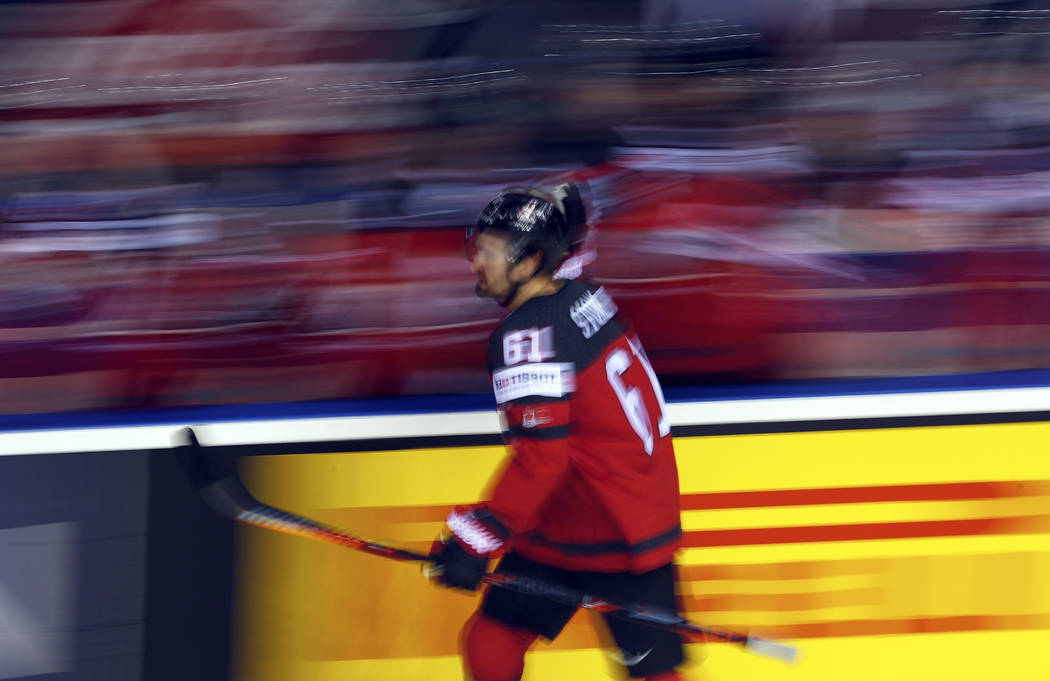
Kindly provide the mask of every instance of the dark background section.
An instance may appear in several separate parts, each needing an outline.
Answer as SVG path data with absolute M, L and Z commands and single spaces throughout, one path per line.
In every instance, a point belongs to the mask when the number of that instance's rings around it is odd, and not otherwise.
M 72 555 L 73 574 L 67 576 L 72 581 L 73 599 L 71 620 L 58 628 L 70 633 L 73 671 L 29 677 L 49 681 L 122 681 L 140 678 L 144 625 L 143 610 L 146 575 L 148 456 L 141 452 L 0 457 L 0 528 L 7 529 L 57 523 L 73 524 L 72 545 L 60 548 Z M 27 562 L 18 573 L 4 575 L 8 591 L 26 596 L 27 588 L 48 567 Z M 20 605 L 31 615 L 45 606 L 26 597 Z M 18 547 L 5 547 L 16 552 Z
M 0 530 L 26 529 L 0 547 L 0 587 L 15 609 L 7 613 L 10 641 L 59 641 L 63 660 L 53 660 L 68 671 L 18 677 L 35 681 L 211 681 L 229 678 L 234 527 L 212 513 L 198 498 L 169 451 L 0 456 Z M 65 598 L 53 594 L 56 584 L 72 593 L 68 609 L 54 607 Z M 62 556 L 61 566 L 43 564 L 55 556 Z
M 203 503 L 187 480 L 171 451 L 158 451 L 150 454 L 148 520 L 149 542 L 147 562 L 144 651 L 142 680 L 147 681 L 216 681 L 228 679 L 230 674 L 233 576 L 234 524 L 218 516 Z

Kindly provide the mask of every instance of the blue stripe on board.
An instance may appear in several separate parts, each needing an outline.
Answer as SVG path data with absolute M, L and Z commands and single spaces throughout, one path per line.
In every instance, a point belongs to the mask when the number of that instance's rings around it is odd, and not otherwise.
M 187 407 L 17 415 L 0 415 L 0 431 L 57 429 L 62 428 L 131 426 L 258 420 L 358 416 L 491 410 L 496 407 L 491 394 L 453 394 L 392 397 L 364 399 Z M 1006 372 L 864 379 L 825 379 L 725 385 L 669 386 L 664 389 L 667 402 L 690 402 L 925 392 L 1050 386 L 1050 370 L 1020 370 Z
M 1014 388 L 1050 387 L 1050 369 L 1036 369 L 996 372 L 877 378 L 810 379 L 748 384 L 693 386 L 669 386 L 664 389 L 667 402 L 713 401 L 774 398 L 821 397 L 825 396 L 882 394 Z
M 119 426 L 134 426 L 256 420 L 334 417 L 486 410 L 495 409 L 495 402 L 491 394 L 463 394 L 459 395 L 434 395 L 306 402 L 292 402 L 143 409 L 16 415 L 0 415 L 0 431 Z

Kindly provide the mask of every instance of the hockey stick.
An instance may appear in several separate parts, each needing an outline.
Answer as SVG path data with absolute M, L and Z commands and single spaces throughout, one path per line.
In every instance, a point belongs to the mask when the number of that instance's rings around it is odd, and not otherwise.
M 429 556 L 361 538 L 341 530 L 260 502 L 244 486 L 232 465 L 223 466 L 207 454 L 191 428 L 184 428 L 176 436 L 176 455 L 181 466 L 204 501 L 218 514 L 235 521 L 271 530 L 327 542 L 396 560 L 429 562 Z M 719 641 L 743 645 L 751 652 L 789 663 L 794 662 L 798 651 L 794 647 L 741 633 L 700 626 L 673 613 L 639 604 L 616 603 L 536 579 L 502 573 L 488 573 L 481 580 L 490 585 L 540 597 L 557 602 L 590 610 L 674 632 L 686 638 L 701 641 Z

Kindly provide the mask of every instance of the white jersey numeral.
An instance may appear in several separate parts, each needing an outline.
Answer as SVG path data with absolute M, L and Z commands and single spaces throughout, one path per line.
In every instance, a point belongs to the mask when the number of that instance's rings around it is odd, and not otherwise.
M 511 331 L 504 335 L 503 342 L 504 366 L 512 366 L 526 360 L 531 363 L 542 362 L 555 356 L 552 327 L 534 328 Z
M 641 440 L 646 453 L 651 456 L 654 448 L 654 438 L 649 413 L 645 406 L 640 387 L 626 385 L 623 380 L 623 375 L 632 363 L 632 359 L 623 348 L 614 351 L 606 360 L 606 369 L 608 381 L 613 389 L 631 426 Z M 627 339 L 634 357 L 640 362 L 648 377 L 660 409 L 657 425 L 659 437 L 664 437 L 670 433 L 670 427 L 666 417 L 666 409 L 663 394 L 654 372 L 637 339 Z
M 638 358 L 649 379 L 650 383 L 658 402 L 660 410 L 660 414 L 658 422 L 658 430 L 660 437 L 664 437 L 670 433 L 670 427 L 669 422 L 666 416 L 666 405 L 664 396 L 660 385 L 656 375 L 644 351 L 638 338 L 634 337 L 627 340 L 635 357 Z

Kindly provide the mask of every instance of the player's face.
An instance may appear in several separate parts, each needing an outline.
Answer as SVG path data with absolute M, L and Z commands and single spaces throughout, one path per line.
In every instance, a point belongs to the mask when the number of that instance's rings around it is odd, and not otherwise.
M 503 235 L 483 232 L 475 236 L 473 257 L 470 262 L 471 270 L 477 277 L 475 291 L 478 296 L 503 301 L 509 296 L 513 288 L 513 284 L 510 279 L 510 265 L 508 261 L 508 239 Z

